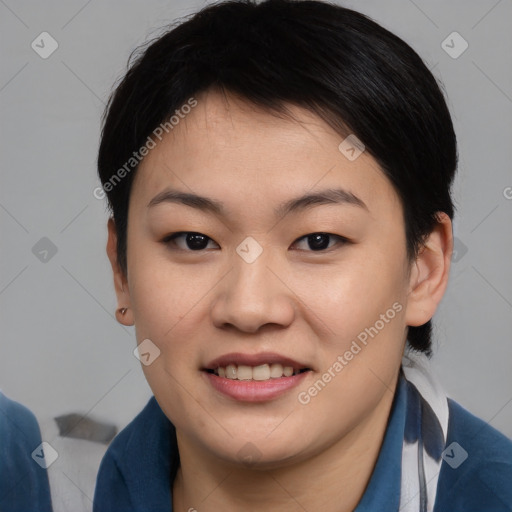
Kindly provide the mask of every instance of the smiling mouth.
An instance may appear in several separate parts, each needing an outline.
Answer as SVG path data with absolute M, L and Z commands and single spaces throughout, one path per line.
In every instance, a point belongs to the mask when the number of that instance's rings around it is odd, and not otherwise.
M 255 366 L 228 364 L 226 367 L 220 366 L 214 369 L 206 369 L 205 372 L 227 379 L 245 381 L 265 381 L 273 379 L 279 379 L 283 377 L 289 377 L 310 371 L 310 368 L 295 368 L 291 366 L 284 366 L 278 363 L 272 363 Z

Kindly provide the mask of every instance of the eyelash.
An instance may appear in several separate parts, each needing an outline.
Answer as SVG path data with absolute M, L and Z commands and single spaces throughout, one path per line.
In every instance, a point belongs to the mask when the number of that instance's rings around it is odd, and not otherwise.
M 161 242 L 168 246 L 172 243 L 175 245 L 175 241 L 176 239 L 186 235 L 198 235 L 203 237 L 209 241 L 214 241 L 210 237 L 198 232 L 177 232 L 167 235 Z M 315 232 L 303 236 L 297 239 L 293 244 L 312 236 L 317 235 L 321 235 L 330 237 L 338 239 L 338 244 L 342 246 L 350 241 L 344 237 L 330 233 L 322 232 Z M 327 247 L 326 249 L 314 250 L 307 250 L 304 252 L 311 252 L 315 253 L 330 252 L 334 247 Z M 203 249 L 199 249 L 195 250 L 178 248 L 174 250 L 180 250 L 186 252 L 197 252 L 197 253 L 206 251 Z

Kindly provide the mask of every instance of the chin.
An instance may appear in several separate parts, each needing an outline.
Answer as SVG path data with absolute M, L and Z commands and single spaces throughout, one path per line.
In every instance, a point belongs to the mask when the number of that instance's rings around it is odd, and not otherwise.
M 203 439 L 203 443 L 213 456 L 230 464 L 256 470 L 268 470 L 288 466 L 306 459 L 311 455 L 307 452 L 312 451 L 303 437 L 296 435 L 276 436 L 271 439 L 272 433 L 268 438 L 266 433 L 251 434 L 228 439 L 224 438 L 217 443 L 211 438 Z

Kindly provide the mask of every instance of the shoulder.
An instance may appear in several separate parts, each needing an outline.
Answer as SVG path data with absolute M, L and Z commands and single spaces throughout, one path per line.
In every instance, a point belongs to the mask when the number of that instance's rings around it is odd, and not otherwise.
M 472 414 L 453 400 L 448 399 L 450 413 L 446 448 L 443 454 L 443 462 L 439 478 L 436 511 L 450 510 L 451 512 L 466 511 L 512 511 L 512 441 L 486 422 Z
M 147 437 L 145 433 L 148 433 L 150 429 L 153 430 L 167 420 L 160 408 L 154 396 L 152 396 L 141 412 L 123 429 L 118 433 L 111 443 L 104 457 L 117 461 L 121 466 L 128 457 L 136 451 L 141 450 L 140 441 Z
M 29 445 L 40 437 L 40 433 L 38 423 L 33 413 L 27 408 L 21 404 L 8 398 L 0 390 L 0 430 L 2 439 L 13 442 L 12 447 L 18 448 L 25 444 Z
M 41 436 L 39 426 L 35 415 L 27 408 L 21 404 L 8 398 L 0 391 L 0 438 L 2 442 L 2 451 L 0 459 L 0 507 L 2 511 L 30 509 L 40 511 L 51 510 L 51 502 L 48 479 L 45 466 L 37 463 L 37 455 L 44 461 L 44 453 L 41 447 Z
M 170 498 L 169 479 L 169 455 L 171 439 L 174 428 L 162 411 L 155 398 L 152 397 L 141 412 L 114 438 L 102 460 L 97 476 L 94 500 L 94 512 L 119 510 L 123 512 L 141 510 L 161 510 L 157 505 L 161 501 L 168 503 Z

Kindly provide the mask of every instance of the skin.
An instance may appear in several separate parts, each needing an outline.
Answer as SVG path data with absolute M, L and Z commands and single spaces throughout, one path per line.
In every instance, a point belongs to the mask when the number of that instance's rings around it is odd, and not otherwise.
M 209 91 L 197 97 L 198 104 L 145 158 L 137 171 L 130 197 L 127 243 L 128 273 L 124 275 L 117 264 L 115 223 L 109 219 L 107 251 L 112 266 L 119 307 L 129 308 L 118 320 L 125 325 L 135 325 L 137 344 L 148 337 L 161 351 L 160 357 L 143 369 L 159 405 L 176 428 L 181 465 L 172 487 L 174 508 L 179 512 L 195 508 L 200 511 L 320 510 L 337 512 L 353 510 L 362 496 L 376 462 L 390 412 L 406 338 L 407 326 L 422 325 L 432 317 L 446 289 L 452 248 L 452 227 L 448 216 L 443 213 L 415 262 L 407 260 L 404 222 L 401 204 L 394 188 L 367 151 L 351 162 L 337 149 L 343 138 L 315 115 L 290 105 L 295 121 L 266 113 L 234 96 Z M 298 387 L 273 400 L 261 403 L 240 403 L 216 392 L 200 370 L 213 359 L 229 352 L 255 353 L 273 351 L 306 363 L 312 370 Z M 298 393 L 307 390 L 347 350 L 360 332 L 373 325 L 396 301 L 403 307 L 306 406 L 298 402 Z M 273 209 L 283 201 L 330 187 L 341 187 L 360 198 L 367 208 L 346 204 L 317 205 L 276 219 Z M 148 209 L 149 200 L 168 186 L 224 202 L 227 213 L 221 217 L 181 204 L 167 202 Z M 164 242 L 166 235 L 182 231 L 200 232 L 210 238 L 202 251 L 191 251 L 184 236 L 174 242 Z M 249 235 L 264 249 L 261 255 L 250 265 L 239 256 L 235 248 Z M 349 239 L 345 244 L 334 236 L 326 239 L 327 248 L 316 252 L 305 236 L 320 231 Z M 257 449 L 259 460 L 248 466 L 237 453 L 250 441 Z

